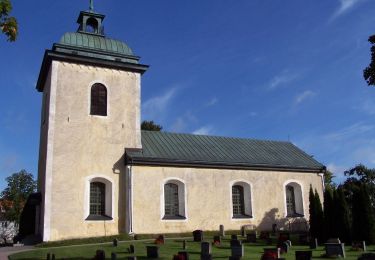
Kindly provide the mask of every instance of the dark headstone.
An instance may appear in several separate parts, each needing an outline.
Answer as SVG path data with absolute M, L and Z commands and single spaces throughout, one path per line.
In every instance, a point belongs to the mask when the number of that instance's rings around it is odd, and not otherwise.
M 116 247 L 118 246 L 118 241 L 119 240 L 115 239 L 113 241 L 113 246 Z
M 201 255 L 210 255 L 211 253 L 211 244 L 208 242 L 202 242 L 201 245 Z
M 178 255 L 181 256 L 183 256 L 181 257 L 185 260 L 189 260 L 189 256 L 188 252 L 182 251 L 178 252 Z
M 279 246 L 281 253 L 288 253 L 289 249 L 289 245 L 286 241 L 282 243 L 279 245 Z
M 312 258 L 312 251 L 295 251 L 295 259 L 298 260 L 311 260 Z
M 221 236 L 214 236 L 213 239 L 213 244 L 216 245 L 220 245 L 221 243 Z
M 103 250 L 98 250 L 96 251 L 95 260 L 105 260 L 105 251 Z
M 311 238 L 310 245 L 310 249 L 317 249 L 318 245 L 318 239 L 316 238 L 312 239 Z
M 290 240 L 290 234 L 287 232 L 283 232 L 279 233 L 278 241 L 279 243 L 281 242 L 285 242 L 286 240 Z
M 186 250 L 187 248 L 187 241 L 185 240 L 182 241 L 182 246 L 183 250 Z
M 358 256 L 358 260 L 375 260 L 375 254 L 373 253 L 366 253 L 362 254 L 359 258 Z
M 230 240 L 230 245 L 231 247 L 236 246 L 241 246 L 242 244 L 243 243 L 239 240 L 232 240 L 234 239 Z
M 150 258 L 159 258 L 159 247 L 157 246 L 146 246 L 147 252 L 147 257 Z
M 204 260 L 212 260 L 213 259 L 212 254 L 208 254 L 210 255 L 201 255 L 201 258 L 199 259 Z
M 265 231 L 261 231 L 259 237 L 259 239 L 266 240 L 267 240 L 271 237 L 270 236 L 269 232 Z
M 203 231 L 201 230 L 197 230 L 193 231 L 193 240 L 196 242 L 202 242 L 203 240 Z
M 246 242 L 251 243 L 256 243 L 256 233 L 249 233 L 251 234 L 247 234 L 246 237 Z
M 129 256 L 128 255 L 127 260 L 137 260 L 137 257 L 135 256 Z
M 221 225 L 220 224 L 219 229 L 220 234 L 219 235 L 223 237 L 225 236 L 225 232 L 224 227 L 225 226 Z
M 50 260 L 51 260 L 51 254 L 49 253 L 47 253 L 47 258 L 45 259 Z
M 130 254 L 134 254 L 135 253 L 135 249 L 134 245 L 131 244 L 129 247 L 128 251 Z
M 52 256 L 51 260 L 55 260 L 56 259 L 55 254 L 52 254 Z
M 331 238 L 327 240 L 327 243 L 333 243 L 340 244 L 341 242 L 339 238 Z
M 243 245 L 238 245 L 240 246 L 231 246 L 231 256 L 234 257 L 240 257 L 240 258 L 244 256 L 244 249 Z
M 236 234 L 232 234 L 231 236 L 231 240 L 238 240 L 238 238 Z
M 117 254 L 112 252 L 111 255 L 111 260 L 117 260 Z
M 355 241 L 357 242 L 353 242 L 352 245 L 352 249 L 355 250 L 361 250 L 366 251 L 367 249 L 366 250 L 366 245 L 365 241 Z
M 325 243 L 325 249 L 327 258 L 328 257 L 333 257 L 342 256 L 343 258 L 347 257 L 345 255 L 345 248 L 344 243 Z

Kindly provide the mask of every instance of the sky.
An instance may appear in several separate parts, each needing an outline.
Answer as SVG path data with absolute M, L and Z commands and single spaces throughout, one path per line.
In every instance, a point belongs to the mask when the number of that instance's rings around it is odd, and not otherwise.
M 311 155 L 335 174 L 337 183 L 344 181 L 344 171 L 360 163 L 375 169 L 375 87 L 368 87 L 361 72 L 370 62 L 370 45 L 367 40 L 370 35 L 375 34 L 375 1 L 371 0 L 206 0 L 177 1 L 173 0 L 126 0 L 94 0 L 95 11 L 105 14 L 104 26 L 107 37 L 125 41 L 141 59 L 141 63 L 151 66 L 142 77 L 142 120 L 152 120 L 162 125 L 164 131 L 274 140 L 290 141 Z M 13 0 L 13 14 L 19 21 L 19 39 L 14 43 L 10 43 L 0 34 L 0 85 L 2 92 L 0 99 L 0 190 L 6 186 L 5 178 L 15 172 L 25 169 L 37 177 L 41 102 L 41 95 L 35 88 L 44 52 L 66 32 L 76 30 L 79 11 L 88 9 L 90 0 L 75 0 L 53 1 L 48 0 L 24 1 Z

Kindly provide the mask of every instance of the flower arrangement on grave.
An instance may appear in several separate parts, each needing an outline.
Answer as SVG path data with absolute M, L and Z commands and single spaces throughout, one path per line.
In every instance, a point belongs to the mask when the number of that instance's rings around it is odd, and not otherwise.
M 220 246 L 220 241 L 216 241 L 218 240 L 212 242 L 213 247 L 214 246 Z
M 160 245 L 164 244 L 164 237 L 162 235 L 158 236 L 155 240 L 155 244 Z
M 184 255 L 180 254 L 175 255 L 173 256 L 173 260 L 186 260 Z
M 264 253 L 263 254 L 261 258 L 261 260 L 277 260 L 277 254 L 276 252 L 272 252 L 268 251 Z

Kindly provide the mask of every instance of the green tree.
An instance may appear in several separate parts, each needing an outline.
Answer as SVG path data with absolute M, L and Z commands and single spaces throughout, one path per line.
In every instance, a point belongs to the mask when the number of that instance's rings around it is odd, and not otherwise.
M 0 28 L 1 32 L 5 34 L 9 42 L 10 41 L 15 41 L 18 35 L 18 25 L 17 21 L 15 17 L 10 16 L 10 14 L 12 10 L 12 5 L 10 1 L 11 0 L 0 0 Z
M 335 229 L 337 232 L 339 238 L 343 241 L 347 243 L 351 243 L 351 227 L 349 215 L 349 210 L 347 202 L 344 193 L 343 188 L 339 188 L 335 190 L 334 194 L 334 198 L 335 220 Z
M 325 187 L 327 187 L 331 189 L 331 190 L 335 189 L 336 185 L 333 181 L 333 177 L 334 179 L 335 177 L 332 172 L 329 171 L 329 170 L 326 170 L 325 174 L 324 172 L 324 181 Z
M 160 131 L 164 128 L 162 126 L 155 123 L 153 122 L 155 121 L 146 121 L 146 120 L 142 122 L 141 126 L 141 130 L 156 131 Z
M 375 35 L 373 35 L 369 37 L 368 41 L 370 42 L 371 46 L 371 61 L 368 67 L 365 68 L 363 72 L 363 75 L 366 81 L 369 86 L 372 85 L 374 86 L 375 84 Z
M 317 238 L 318 234 L 319 235 L 318 231 L 318 227 L 319 223 L 317 222 L 316 205 L 315 195 L 313 191 L 312 187 L 310 184 L 309 197 L 309 213 L 310 235 L 313 238 Z
M 324 222 L 325 230 L 324 228 L 325 234 L 325 239 L 328 239 L 333 237 L 337 237 L 336 231 L 335 228 L 335 216 L 334 209 L 333 196 L 333 192 L 330 188 L 326 188 L 324 192 L 324 204 L 323 202 L 324 208 Z
M 33 175 L 25 170 L 21 170 L 20 172 L 14 173 L 10 176 L 6 178 L 7 183 L 7 187 L 3 190 L 1 194 L 1 198 L 3 202 L 5 212 L 5 216 L 7 220 L 12 221 L 19 223 L 20 216 L 28 197 L 31 193 L 35 192 L 36 188 L 36 182 L 33 177 Z
M 353 203 L 352 212 L 352 236 L 353 240 L 357 241 L 361 241 L 365 240 L 367 244 L 368 243 L 375 243 L 374 236 L 374 216 L 372 208 L 369 194 L 368 189 L 366 185 L 361 184 L 359 189 L 354 190 L 353 194 L 353 198 L 352 205 Z

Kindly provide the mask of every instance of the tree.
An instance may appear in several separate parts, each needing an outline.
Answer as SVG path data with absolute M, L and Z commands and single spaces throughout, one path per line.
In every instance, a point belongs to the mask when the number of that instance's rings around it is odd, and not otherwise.
M 315 209 L 317 228 L 317 234 L 316 239 L 317 237 L 319 241 L 322 242 L 324 241 L 324 215 L 322 205 L 319 194 L 318 193 L 316 189 L 315 190 L 314 196 L 315 202 Z
M 335 189 L 336 185 L 333 181 L 333 177 L 334 179 L 335 177 L 332 172 L 328 171 L 330 170 L 325 170 L 327 171 L 324 174 L 324 181 L 325 187 L 330 188 L 331 190 Z
M 336 231 L 335 228 L 335 217 L 334 210 L 333 197 L 333 193 L 331 189 L 327 188 L 324 192 L 324 204 L 323 202 L 324 208 L 324 218 L 325 234 L 325 238 L 328 239 L 333 237 L 337 237 Z
M 375 242 L 374 239 L 374 218 L 367 186 L 362 184 L 359 188 L 354 191 L 353 195 L 352 222 L 352 232 L 353 240 L 358 241 L 366 241 L 366 243 L 371 243 Z
M 20 172 L 14 173 L 10 176 L 6 178 L 7 183 L 7 187 L 2 191 L 1 196 L 1 200 L 9 203 L 3 203 L 5 212 L 5 216 L 8 221 L 14 221 L 17 223 L 19 223 L 20 216 L 23 208 L 27 200 L 28 196 L 36 190 L 36 182 L 33 178 L 33 175 L 25 170 L 21 170 Z
M 335 224 L 338 235 L 339 238 L 346 243 L 351 243 L 351 227 L 349 215 L 349 210 L 347 202 L 344 193 L 343 188 L 339 188 L 335 190 L 334 195 L 335 218 L 336 219 Z
M 155 121 L 146 121 L 146 120 L 142 122 L 141 126 L 141 130 L 156 131 L 160 131 L 164 128 L 162 126 L 155 123 L 153 122 Z
M 368 40 L 371 44 L 371 61 L 368 67 L 365 68 L 363 72 L 363 75 L 366 81 L 369 86 L 372 85 L 374 86 L 375 84 L 375 35 L 371 35 Z
M 9 15 L 12 10 L 12 5 L 10 1 L 11 0 L 0 0 L 0 28 L 1 32 L 5 34 L 8 39 L 8 41 L 12 41 L 11 42 L 15 41 L 18 35 L 18 24 L 16 18 Z

